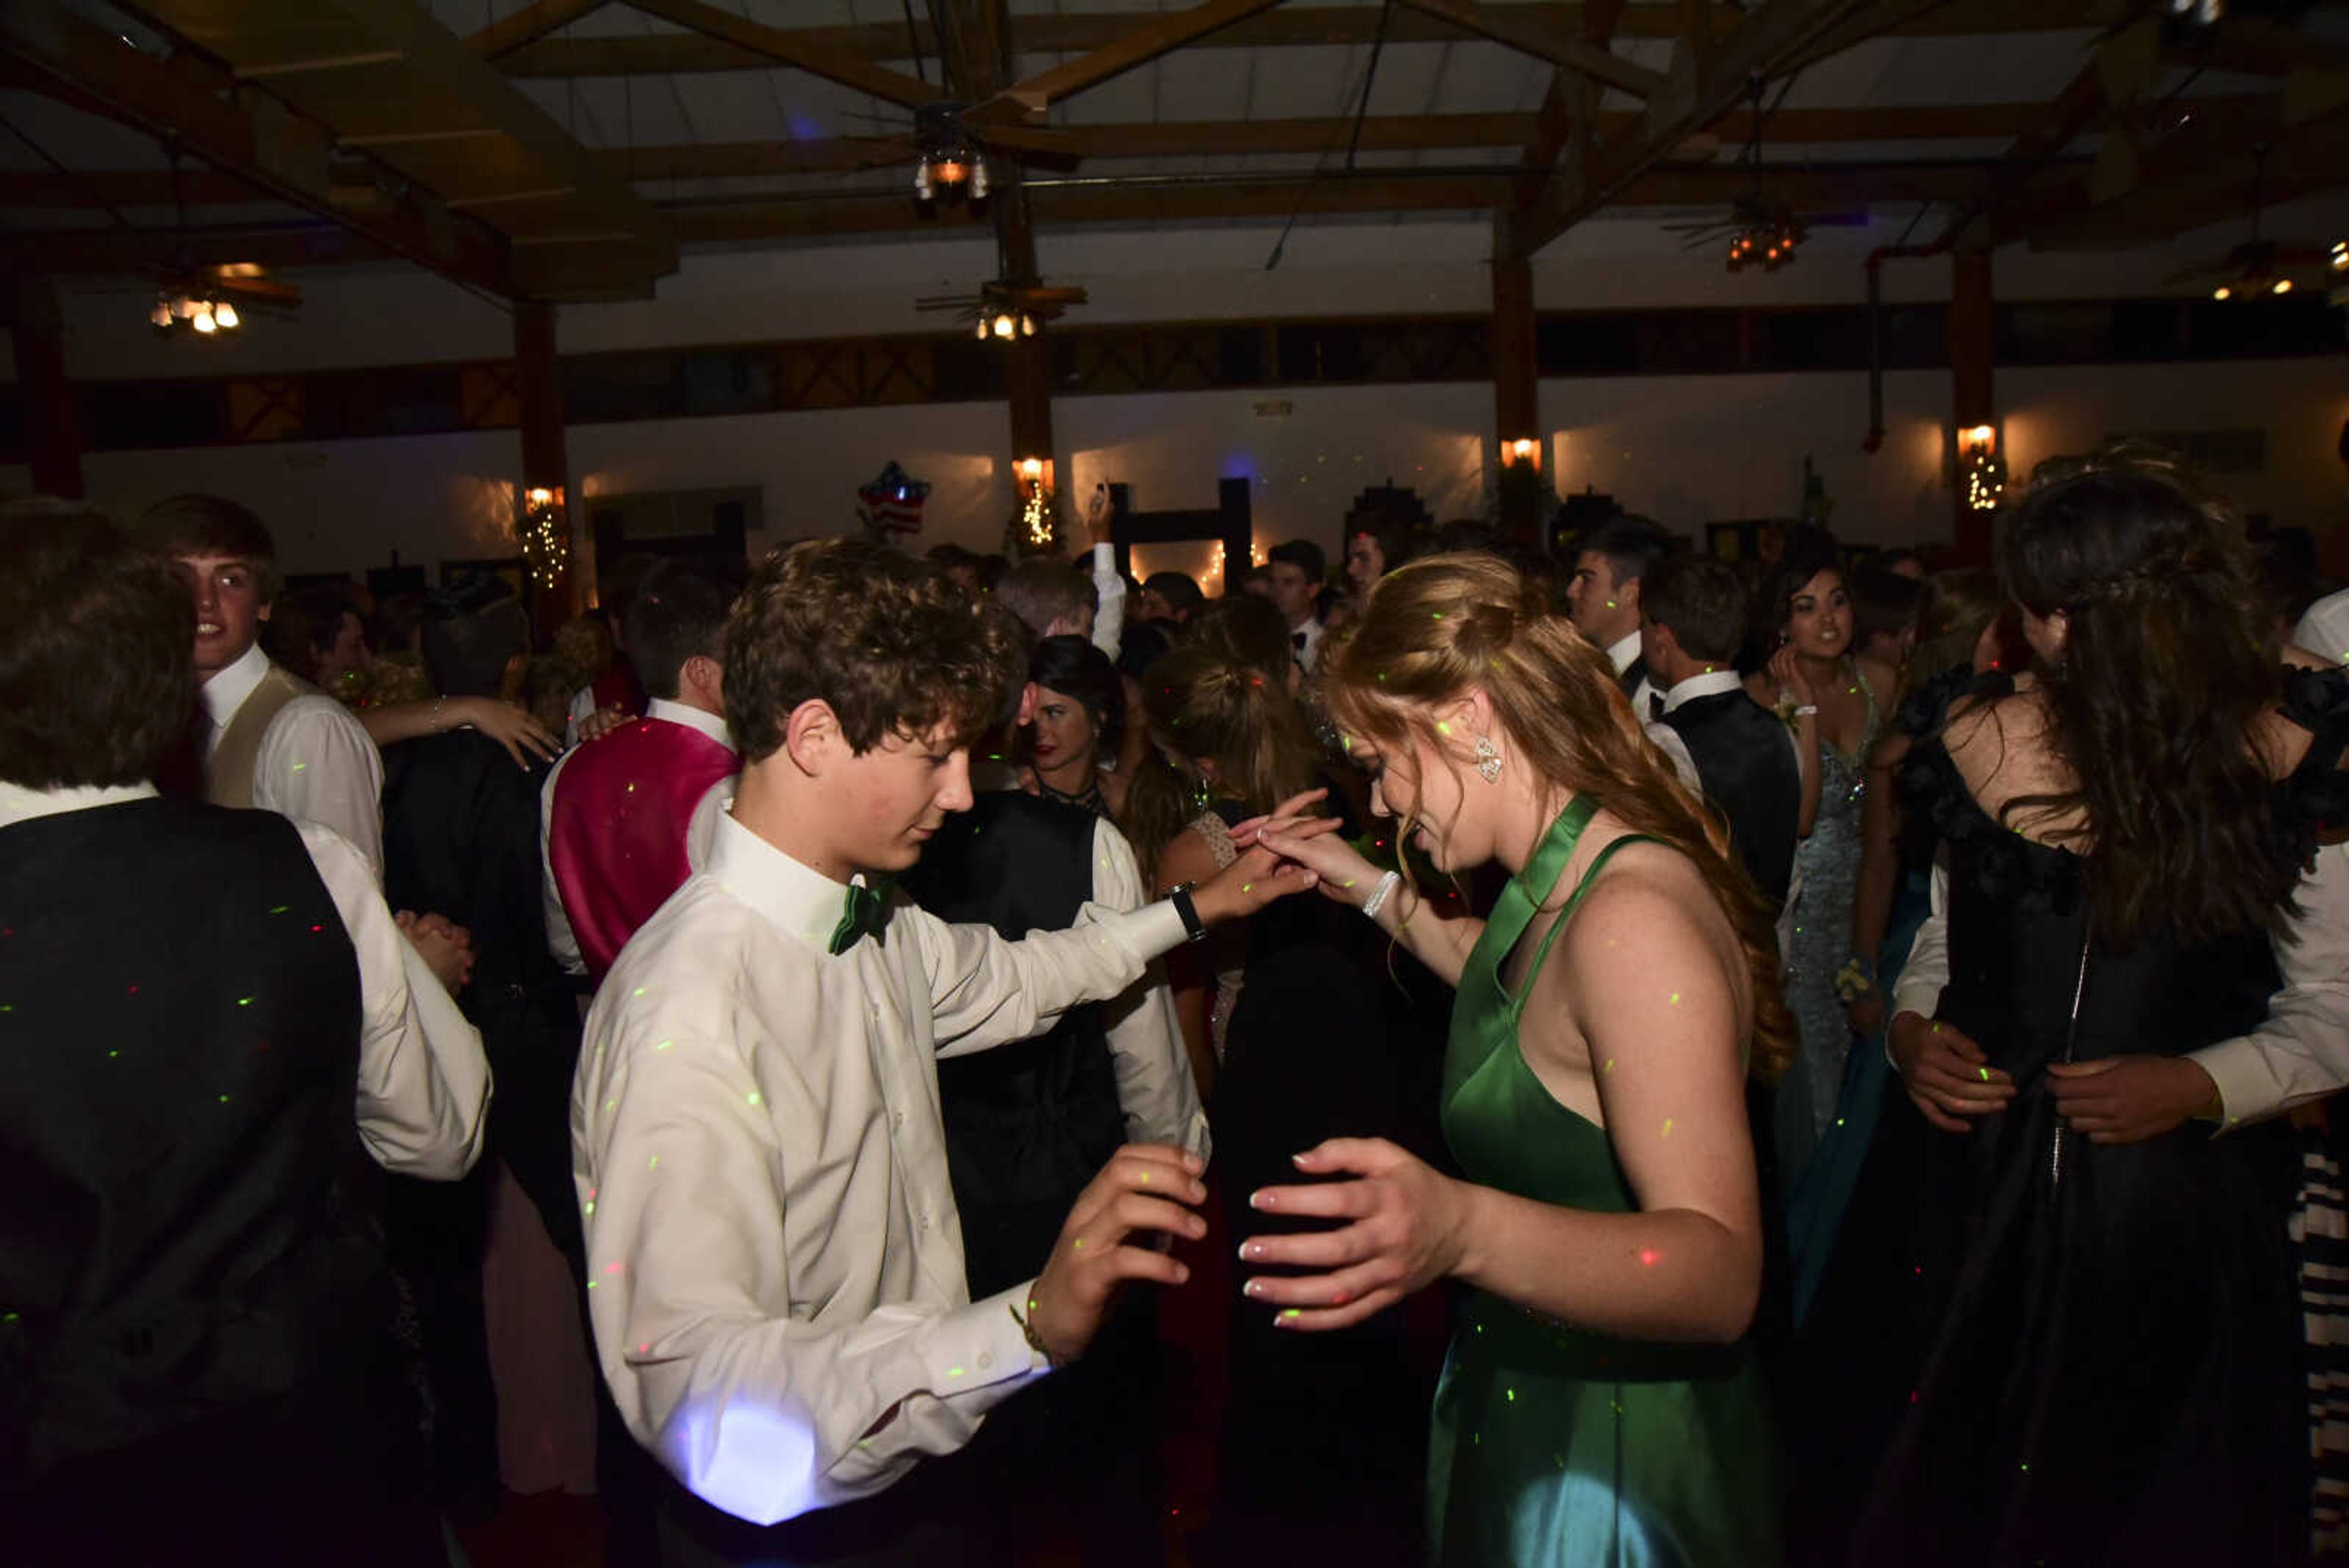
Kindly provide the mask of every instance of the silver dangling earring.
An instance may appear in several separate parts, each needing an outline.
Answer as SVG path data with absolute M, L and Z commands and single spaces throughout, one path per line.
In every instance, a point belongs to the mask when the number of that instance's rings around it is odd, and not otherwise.
M 1502 760 L 1499 752 L 1488 737 L 1479 736 L 1475 742 L 1473 758 L 1475 769 L 1486 784 L 1495 785 L 1498 783 L 1502 770 Z

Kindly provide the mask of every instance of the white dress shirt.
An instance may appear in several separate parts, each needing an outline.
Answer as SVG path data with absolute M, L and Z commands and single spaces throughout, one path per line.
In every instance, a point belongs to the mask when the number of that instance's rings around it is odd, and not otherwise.
M 369 1155 L 385 1169 L 432 1179 L 455 1179 L 471 1168 L 480 1152 L 491 1092 L 490 1072 L 479 1035 L 391 919 L 372 870 L 347 842 L 328 827 L 300 820 L 293 824 L 338 910 L 357 956 L 362 1016 L 357 1089 L 357 1120 Z M 36 817 L 155 797 L 152 784 L 35 790 L 0 782 L 0 829 Z
M 1309 615 L 1302 624 L 1289 628 L 1294 656 L 1300 668 L 1309 675 L 1314 673 L 1318 663 L 1319 651 L 1326 634 L 1326 628 L 1318 618 Z M 1299 636 L 1304 639 L 1300 644 L 1296 641 Z
M 2293 641 L 2301 648 L 2335 664 L 2349 664 L 2349 590 L 2343 590 L 2320 599 L 2308 609 L 2295 629 Z
M 1127 589 L 1124 579 L 1116 568 L 1113 545 L 1101 543 L 1092 547 L 1092 579 L 1098 595 L 1092 642 L 1114 664 L 1120 653 Z
M 2294 890 L 2301 912 L 2289 918 L 2273 940 L 2283 985 L 2271 999 L 2268 1018 L 2257 1030 L 2187 1054 L 2205 1069 L 2220 1093 L 2223 1128 L 2267 1117 L 2349 1086 L 2349 846 L 2325 846 Z M 1949 977 L 1946 865 L 1937 861 L 1931 878 L 1931 907 L 1891 993 L 1891 1011 L 1933 1018 Z
M 1617 676 L 1623 674 L 1641 657 L 1642 646 L 1640 631 L 1635 629 L 1605 649 L 1606 654 Z M 1630 696 L 1636 716 L 1645 722 L 1650 719 L 1650 698 L 1655 691 L 1651 680 L 1644 675 Z
M 254 806 L 332 829 L 361 855 L 379 888 L 382 877 L 381 765 L 380 752 L 355 717 L 332 697 L 316 693 L 295 698 L 274 715 L 260 741 L 254 762 L 252 790 Z M 205 746 L 206 759 L 267 671 L 270 662 L 257 644 L 204 682 L 201 696 L 212 724 Z
M 1153 961 L 1143 977 L 1105 1005 L 1102 1012 L 1129 1141 L 1166 1143 L 1185 1147 L 1206 1158 L 1212 1154 L 1208 1127 L 1185 1045 L 1170 987 L 1161 965 Z M 1121 832 L 1106 818 L 1097 820 L 1094 837 L 1093 902 L 1108 911 L 1134 911 L 1151 902 L 1131 846 Z
M 574 1174 L 587 1233 L 592 1317 L 600 1366 L 629 1430 L 702 1500 L 752 1522 L 768 1523 L 883 1490 L 920 1459 L 965 1444 L 986 1411 L 1044 1367 L 1009 1310 L 1030 1296 L 1032 1282 L 970 1304 L 940 1116 L 935 1059 L 1032 1036 L 1070 1004 L 1119 996 L 1185 934 L 1166 902 L 1122 914 L 1088 906 L 1076 928 L 1007 943 L 986 927 L 944 924 L 899 898 L 882 934 L 827 953 L 847 892 L 724 815 L 708 860 L 623 950 L 589 1013 L 573 1106 Z
M 543 782 L 540 820 L 543 917 L 551 955 L 567 973 L 585 974 L 586 967 L 566 912 L 551 867 L 551 823 L 557 780 L 576 747 L 560 757 Z M 688 824 L 687 855 L 688 868 L 698 869 L 705 863 L 718 819 L 732 798 L 736 782 L 730 776 L 712 784 L 698 803 Z M 730 752 L 737 751 L 724 718 L 672 700 L 652 698 L 643 717 L 684 724 L 719 742 Z

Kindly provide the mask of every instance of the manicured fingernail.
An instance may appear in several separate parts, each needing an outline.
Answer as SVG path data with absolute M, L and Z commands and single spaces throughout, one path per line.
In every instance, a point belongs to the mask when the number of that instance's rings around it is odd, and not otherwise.
M 1249 1202 L 1251 1207 L 1261 1210 L 1269 1210 L 1275 1208 L 1275 1202 L 1272 1193 L 1265 1189 L 1250 1194 Z
M 1301 1316 L 1301 1309 L 1290 1308 L 1283 1311 L 1278 1314 L 1275 1321 L 1277 1324 L 1289 1324 Z
M 1238 1256 L 1245 1261 L 1255 1261 L 1262 1258 L 1265 1253 L 1264 1244 L 1259 1241 L 1250 1241 L 1242 1244 L 1238 1250 Z
M 1180 1283 L 1186 1283 L 1190 1276 L 1190 1271 L 1187 1266 L 1178 1262 L 1175 1265 L 1175 1282 Z
M 1260 1298 L 1264 1293 L 1264 1285 L 1262 1281 L 1251 1279 L 1243 1285 L 1243 1294 L 1250 1298 Z
M 1309 1155 L 1310 1150 L 1291 1155 L 1292 1162 L 1301 1168 L 1305 1166 Z

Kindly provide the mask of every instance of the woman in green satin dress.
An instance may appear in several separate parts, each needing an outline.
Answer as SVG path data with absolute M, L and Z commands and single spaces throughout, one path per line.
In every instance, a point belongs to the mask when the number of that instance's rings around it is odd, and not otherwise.
M 1765 905 L 1729 860 L 1722 829 L 1678 784 L 1614 682 L 1609 664 L 1511 567 L 1493 556 L 1453 555 L 1414 564 L 1379 581 L 1350 634 L 1324 654 L 1325 695 L 1354 756 L 1375 773 L 1374 800 L 1445 873 L 1495 860 L 1513 875 L 1488 919 L 1444 919 L 1332 836 L 1301 837 L 1286 818 L 1256 828 L 1261 843 L 1314 870 L 1325 895 L 1361 907 L 1458 988 L 1445 1064 L 1442 1125 L 1466 1180 L 1451 1179 L 1381 1139 L 1334 1139 L 1296 1158 L 1309 1183 L 1260 1189 L 1255 1208 L 1337 1222 L 1322 1231 L 1250 1239 L 1242 1257 L 1284 1272 L 1256 1273 L 1244 1288 L 1300 1333 L 1346 1325 L 1447 1274 L 1469 1287 L 1436 1397 L 1430 1471 L 1430 1556 L 1442 1565 L 1768 1565 L 1779 1557 L 1772 1449 L 1746 1334 L 1761 1288 L 1763 1233 L 1744 1095 L 1749 1050 L 1766 1068 L 1782 1064 L 1792 1045 Z

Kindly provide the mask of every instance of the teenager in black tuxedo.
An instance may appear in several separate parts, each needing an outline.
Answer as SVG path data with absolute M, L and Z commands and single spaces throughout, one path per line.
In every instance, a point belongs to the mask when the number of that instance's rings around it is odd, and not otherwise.
M 1787 898 L 1798 827 L 1803 779 L 1796 744 L 1785 724 L 1750 697 L 1733 666 L 1746 620 L 1747 597 L 1732 566 L 1709 556 L 1678 555 L 1656 564 L 1642 578 L 1639 633 L 1643 661 L 1658 697 L 1655 717 L 1692 761 L 1706 798 L 1728 817 L 1734 846 L 1747 871 L 1776 907 Z M 1658 738 L 1669 753 L 1673 742 Z
M 438 1523 L 404 1488 L 388 1352 L 393 1303 L 374 1213 L 377 1166 L 448 1181 L 472 1164 L 490 1085 L 477 1039 L 386 909 L 367 862 L 335 832 L 272 813 L 160 797 L 150 779 L 194 699 L 195 607 L 182 581 L 94 511 L 33 500 L 0 512 L 0 1555 L 26 1568 L 191 1559 L 276 1568 L 326 1562 L 415 1568 L 447 1563 Z
M 1607 654 L 1619 685 L 1643 720 L 1651 716 L 1650 697 L 1662 689 L 1644 661 L 1640 633 L 1644 579 L 1651 570 L 1672 553 L 1673 542 L 1660 525 L 1643 517 L 1619 514 L 1599 524 L 1582 536 L 1566 594 L 1568 614 L 1582 635 Z

